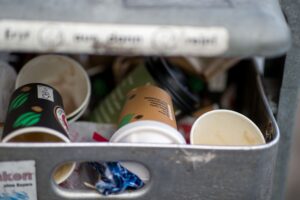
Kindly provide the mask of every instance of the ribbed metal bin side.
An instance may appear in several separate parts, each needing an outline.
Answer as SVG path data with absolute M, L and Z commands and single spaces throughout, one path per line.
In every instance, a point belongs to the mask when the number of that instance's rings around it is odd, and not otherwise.
M 52 144 L 48 143 L 42 144 L 0 144 L 0 161 L 35 160 L 37 177 L 37 192 L 39 200 L 76 199 L 141 199 L 168 199 L 181 200 L 185 199 L 228 200 L 269 200 L 271 196 L 272 183 L 279 136 L 279 130 L 267 102 L 262 86 L 260 78 L 255 69 L 255 64 L 251 62 L 245 67 L 249 69 L 243 76 L 245 80 L 249 80 L 253 90 L 244 89 L 251 93 L 249 103 L 245 103 L 249 116 L 255 121 L 260 120 L 258 124 L 264 134 L 272 137 L 268 143 L 264 145 L 250 147 L 196 146 L 187 145 L 121 144 L 95 143 Z M 143 164 L 149 169 L 151 176 L 150 182 L 142 190 L 105 197 L 99 195 L 94 192 L 80 191 L 68 191 L 60 189 L 50 180 L 52 172 L 59 163 L 70 161 L 88 161 L 90 160 L 118 161 L 117 160 L 135 161 Z

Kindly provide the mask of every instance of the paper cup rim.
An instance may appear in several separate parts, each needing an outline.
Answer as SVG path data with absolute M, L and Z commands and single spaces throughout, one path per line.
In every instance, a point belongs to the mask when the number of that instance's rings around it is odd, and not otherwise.
M 154 130 L 158 133 L 160 133 L 165 136 L 166 136 L 172 140 L 169 144 L 186 144 L 186 142 L 184 138 L 180 132 L 174 128 L 166 124 L 156 121 L 148 120 L 144 120 L 142 121 L 138 121 L 130 123 L 122 127 L 115 132 L 112 136 L 109 141 L 112 142 L 116 142 L 116 143 L 130 135 L 133 134 L 132 131 L 137 131 L 150 130 L 148 129 Z M 139 142 L 142 143 L 147 143 L 147 141 L 143 142 Z M 159 144 L 162 142 L 156 142 Z M 130 142 L 124 142 L 127 143 L 132 143 Z
M 15 89 L 19 89 L 18 88 L 23 86 L 24 85 L 20 85 L 20 74 L 30 66 L 29 64 L 33 62 L 42 58 L 53 57 L 59 57 L 62 59 L 68 60 L 69 61 L 74 64 L 75 67 L 81 71 L 83 75 L 85 80 L 85 84 L 87 85 L 87 93 L 84 99 L 80 105 L 79 107 L 78 107 L 72 112 L 67 115 L 67 118 L 71 118 L 75 116 L 77 114 L 81 115 L 84 113 L 80 111 L 83 109 L 85 109 L 85 106 L 88 105 L 91 95 L 91 85 L 88 74 L 87 73 L 83 68 L 83 66 L 75 60 L 70 58 L 67 56 L 58 55 L 52 54 L 48 54 L 46 55 L 41 55 L 34 58 L 29 61 L 22 67 L 17 76 L 15 84 Z M 38 83 L 36 82 L 30 82 L 33 83 Z M 25 83 L 28 84 L 30 83 Z
M 16 130 L 11 133 L 2 139 L 1 143 L 7 143 L 13 138 L 22 134 L 28 134 L 34 132 L 39 132 L 47 134 L 58 137 L 58 138 L 62 139 L 63 142 L 70 143 L 70 139 L 68 138 L 64 135 L 55 130 L 47 128 L 41 127 L 26 127 L 28 128 L 24 128 Z M 55 180 L 56 184 L 59 184 L 65 181 L 73 172 L 75 170 L 76 164 L 75 162 L 71 162 L 70 164 L 72 165 L 68 172 L 63 175 L 58 179 Z
M 258 134 L 260 136 L 264 143 L 266 143 L 265 139 L 262 132 L 261 131 L 255 123 L 246 116 L 238 112 L 232 110 L 222 109 L 218 109 L 216 110 L 209 111 L 205 113 L 199 117 L 197 119 L 193 124 L 191 129 L 190 136 L 190 141 L 191 145 L 202 145 L 200 144 L 195 144 L 193 139 L 195 135 L 195 131 L 196 127 L 199 122 L 200 121 L 204 118 L 211 115 L 218 113 L 225 113 L 234 115 L 242 118 L 245 120 L 255 128 Z M 251 145 L 233 145 L 236 146 L 253 146 Z M 228 146 L 227 144 L 226 146 Z
M 68 138 L 63 134 L 55 130 L 49 128 L 41 127 L 25 127 L 27 128 L 22 128 L 14 131 L 10 133 L 3 138 L 1 142 L 6 143 L 10 141 L 13 138 L 22 134 L 27 134 L 37 132 L 43 133 L 58 137 L 60 140 L 61 138 L 63 142 L 70 143 L 70 139 Z
M 76 115 L 68 117 L 67 119 L 69 124 L 74 122 L 78 120 L 83 114 L 86 110 L 88 106 L 88 104 L 80 110 Z

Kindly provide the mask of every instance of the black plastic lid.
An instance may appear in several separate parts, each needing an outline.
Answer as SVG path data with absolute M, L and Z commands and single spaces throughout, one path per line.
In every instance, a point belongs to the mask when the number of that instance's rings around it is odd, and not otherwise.
M 196 108 L 200 101 L 197 95 L 193 94 L 188 87 L 189 82 L 187 77 L 184 72 L 177 67 L 172 66 L 166 59 L 159 57 L 152 57 L 146 59 L 145 65 L 150 73 L 158 84 L 169 92 L 172 97 L 174 103 L 176 107 L 180 109 L 184 113 L 189 113 L 194 112 Z

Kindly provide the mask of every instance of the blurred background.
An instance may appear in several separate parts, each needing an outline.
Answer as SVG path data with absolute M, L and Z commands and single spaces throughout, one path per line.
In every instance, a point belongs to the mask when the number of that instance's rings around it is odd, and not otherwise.
M 299 171 L 300 167 L 300 155 L 299 157 L 300 151 L 300 123 L 296 123 L 295 132 L 292 141 L 293 141 L 290 158 L 288 174 L 287 191 L 286 196 L 286 200 L 298 200 L 300 196 L 300 192 L 299 188 L 300 184 L 300 175 Z M 298 110 L 296 120 L 299 121 L 300 119 L 300 110 L 298 107 Z

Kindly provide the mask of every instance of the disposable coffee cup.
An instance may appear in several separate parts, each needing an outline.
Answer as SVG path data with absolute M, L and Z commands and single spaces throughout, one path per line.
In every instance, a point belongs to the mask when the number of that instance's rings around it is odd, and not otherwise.
M 126 78 L 122 80 L 112 92 L 106 96 L 104 100 L 100 102 L 92 112 L 90 117 L 92 121 L 103 123 L 117 123 L 121 111 L 123 106 L 126 101 L 126 95 L 133 89 L 145 85 L 150 84 L 155 85 L 155 82 L 151 75 L 143 64 L 135 68 L 132 72 L 130 72 Z
M 147 144 L 145 143 L 158 144 L 186 144 L 184 137 L 178 131 L 172 127 L 163 123 L 155 121 L 137 121 L 126 125 L 121 128 L 116 132 L 115 132 L 109 142 L 118 143 L 142 143 Z M 134 162 L 122 162 L 122 165 L 130 171 L 137 175 L 142 180 L 146 182 L 150 180 L 150 176 L 149 172 L 145 166 L 141 164 Z
M 29 83 L 43 83 L 49 85 L 53 87 L 61 94 L 65 108 L 66 115 L 69 122 L 72 122 L 78 119 L 83 114 L 86 109 L 90 99 L 91 91 L 91 86 L 89 78 L 86 72 L 80 64 L 74 60 L 65 56 L 55 55 L 43 55 L 35 58 L 26 63 L 19 73 L 17 77 L 16 84 L 16 88 Z
M 229 110 L 215 110 L 206 113 L 200 116 L 194 123 L 191 130 L 191 137 L 190 135 L 191 144 L 196 145 L 209 145 L 240 146 L 244 146 L 261 145 L 266 143 L 263 135 L 259 128 L 250 119 L 243 115 L 237 112 Z
M 128 74 L 127 75 L 110 94 L 108 94 L 104 100 L 99 103 L 90 115 L 90 120 L 103 123 L 117 123 L 119 115 L 126 100 L 126 94 L 136 87 L 151 84 L 165 89 L 171 96 L 176 109 L 176 116 L 192 113 L 198 106 L 200 102 L 199 96 L 191 91 L 193 90 L 189 86 L 189 76 L 164 58 L 157 58 L 149 58 L 142 60 L 137 58 L 133 60 L 129 59 L 125 59 L 126 62 L 118 61 L 114 67 L 114 71 L 118 71 L 119 68 L 135 68 L 127 74 L 121 70 L 120 75 Z
M 119 127 L 123 126 L 131 122 L 145 120 L 151 120 L 161 122 L 167 124 L 172 127 L 176 129 L 177 128 L 176 121 L 174 113 L 172 101 L 171 96 L 167 92 L 160 88 L 152 85 L 146 85 L 134 89 L 130 91 L 127 95 L 125 104 L 121 113 L 118 121 Z
M 126 143 L 132 143 L 173 144 L 186 144 L 184 137 L 178 132 L 171 98 L 164 90 L 154 86 L 149 85 L 134 89 L 128 93 L 126 102 L 120 116 L 119 123 L 119 128 L 113 135 L 110 140 L 110 142 Z M 125 167 L 140 177 L 144 181 L 149 181 L 149 172 L 143 165 L 131 162 L 121 162 Z
M 28 84 L 21 87 L 16 90 L 11 97 L 3 132 L 2 137 L 2 143 L 21 142 L 27 143 L 36 142 L 58 142 L 69 143 L 68 125 L 65 114 L 61 96 L 55 89 L 48 85 L 37 83 L 31 83 L 33 84 Z M 75 167 L 75 163 L 69 163 L 61 166 L 55 170 L 53 178 L 57 184 L 60 184 L 70 176 Z

